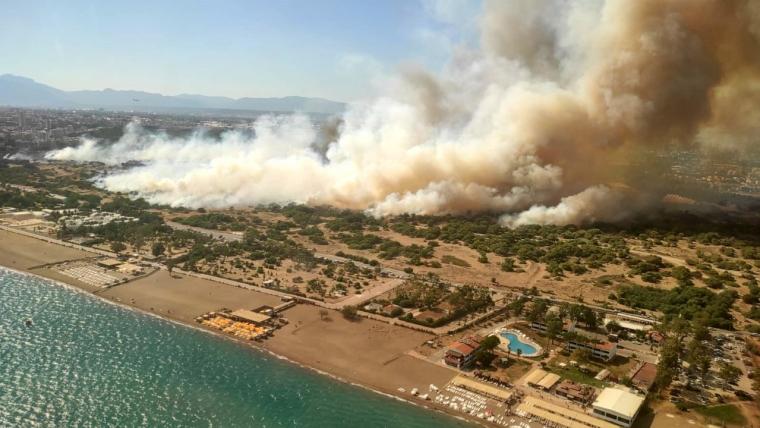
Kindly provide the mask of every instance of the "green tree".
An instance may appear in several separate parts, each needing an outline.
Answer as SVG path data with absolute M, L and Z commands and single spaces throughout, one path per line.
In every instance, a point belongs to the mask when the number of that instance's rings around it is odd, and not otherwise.
M 488 335 L 481 343 L 481 348 L 490 351 L 496 348 L 501 342 L 499 338 L 493 335 Z
M 597 330 L 599 321 L 596 311 L 588 307 L 584 306 L 583 307 L 580 320 L 591 330 Z
M 123 243 L 118 241 L 113 241 L 110 246 L 112 251 L 119 253 L 125 250 L 127 246 Z
M 605 329 L 610 333 L 614 333 L 612 334 L 619 332 L 622 328 L 618 322 L 614 320 L 612 320 L 606 324 Z
M 484 350 L 479 350 L 476 356 L 476 360 L 478 364 L 482 367 L 487 368 L 491 366 L 496 356 L 493 352 Z
M 176 265 L 176 261 L 172 259 L 166 261 L 166 266 L 170 277 L 172 276 L 172 272 L 174 268 Z
M 688 344 L 686 352 L 686 359 L 689 363 L 689 367 L 690 371 L 699 375 L 704 381 L 709 373 L 712 360 L 709 351 L 702 341 L 695 337 Z
M 666 338 L 661 348 L 660 357 L 657 375 L 655 381 L 656 388 L 660 390 L 667 388 L 677 374 L 680 363 L 680 355 L 682 351 L 682 343 L 676 336 L 671 336 Z
M 342 308 L 341 312 L 345 319 L 352 321 L 358 319 L 358 310 L 356 306 L 348 305 Z
M 733 365 L 725 362 L 721 362 L 720 365 L 719 375 L 724 382 L 733 384 L 737 382 L 740 377 L 742 373 L 740 369 Z
M 563 325 L 563 321 L 558 316 L 553 314 L 549 314 L 546 318 L 545 322 L 547 330 L 546 331 L 548 336 L 550 340 L 550 346 L 556 337 L 561 334 Z
M 532 304 L 531 309 L 527 316 L 527 320 L 531 322 L 535 322 L 543 319 L 546 313 L 547 309 L 547 305 L 546 301 L 538 299 L 534 299 Z
M 515 260 L 510 257 L 506 257 L 503 261 L 501 265 L 501 270 L 507 272 L 514 272 L 515 268 Z
M 153 256 L 158 257 L 162 255 L 163 255 L 166 250 L 165 245 L 161 242 L 157 242 L 152 245 L 152 252 Z

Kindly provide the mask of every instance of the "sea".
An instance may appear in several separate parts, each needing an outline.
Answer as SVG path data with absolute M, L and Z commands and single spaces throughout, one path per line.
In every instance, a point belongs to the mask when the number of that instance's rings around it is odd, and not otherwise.
M 0 268 L 0 426 L 7 427 L 427 427 L 462 427 L 471 425 L 463 421 L 330 378 L 258 350 L 215 335 L 104 301 L 94 296 L 48 280 Z

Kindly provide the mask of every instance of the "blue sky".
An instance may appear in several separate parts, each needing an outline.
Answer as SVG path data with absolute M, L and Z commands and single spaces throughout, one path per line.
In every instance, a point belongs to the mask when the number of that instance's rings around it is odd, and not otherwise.
M 193 93 L 236 97 L 297 95 L 318 96 L 339 100 L 355 100 L 371 95 L 373 80 L 405 63 L 418 63 L 434 70 L 444 64 L 452 43 L 459 43 L 466 39 L 467 25 L 474 20 L 480 7 L 477 0 L 254 0 L 228 1 L 196 0 L 168 1 L 52 0 L 0 0 L 0 74 L 9 73 L 25 76 L 62 89 L 135 89 L 166 94 Z

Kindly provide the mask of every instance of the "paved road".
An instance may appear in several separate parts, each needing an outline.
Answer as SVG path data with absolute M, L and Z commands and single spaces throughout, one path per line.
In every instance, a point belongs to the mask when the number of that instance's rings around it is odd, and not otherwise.
M 243 233 L 221 231 L 191 226 L 179 223 L 172 221 L 166 221 L 167 225 L 175 229 L 192 231 L 204 234 L 209 235 L 215 238 L 220 239 L 227 241 L 239 241 L 243 239 Z
M 340 302 L 334 303 L 327 303 L 319 302 L 320 306 L 328 307 L 332 309 L 340 309 L 349 305 L 360 306 L 370 300 L 384 293 L 389 291 L 402 284 L 404 279 L 408 278 L 410 275 L 400 270 L 380 266 L 382 274 L 396 279 L 392 280 L 371 288 L 363 293 L 352 296 Z M 220 231 L 191 226 L 167 220 L 166 224 L 173 228 L 183 230 L 188 230 L 209 235 L 215 238 L 227 241 L 239 241 L 243 239 L 242 233 Z M 330 254 L 315 252 L 314 257 L 339 263 L 352 263 L 360 268 L 374 270 L 375 266 Z M 317 300 L 311 301 L 316 304 Z
M 392 290 L 405 282 L 403 279 L 393 279 L 383 283 L 370 288 L 370 289 L 358 294 L 353 295 L 339 302 L 341 307 L 349 305 L 360 306 L 372 299 L 382 294 Z
M 375 266 L 352 260 L 348 258 L 338 256 L 330 254 L 315 252 L 314 257 L 321 259 L 341 263 L 347 263 L 351 262 L 360 268 L 374 270 Z M 380 266 L 381 272 L 387 276 L 402 279 L 406 279 L 412 276 L 398 269 Z

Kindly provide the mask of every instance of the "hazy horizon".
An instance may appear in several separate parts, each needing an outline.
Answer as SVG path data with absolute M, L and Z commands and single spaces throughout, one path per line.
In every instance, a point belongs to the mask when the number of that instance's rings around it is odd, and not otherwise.
M 324 98 L 343 102 L 366 98 L 373 93 L 381 76 L 405 64 L 413 63 L 435 68 L 443 67 L 454 46 L 470 37 L 467 27 L 479 14 L 480 0 L 414 1 L 393 1 L 380 4 L 332 1 L 324 2 L 287 2 L 235 1 L 226 3 L 221 7 L 208 8 L 200 1 L 187 2 L 180 7 L 169 3 L 133 2 L 128 5 L 79 0 L 74 2 L 3 2 L 5 20 L 0 32 L 0 48 L 4 53 L 4 63 L 0 72 L 28 77 L 63 90 L 136 90 L 165 94 L 199 94 L 234 98 L 251 97 L 278 97 L 292 95 Z

